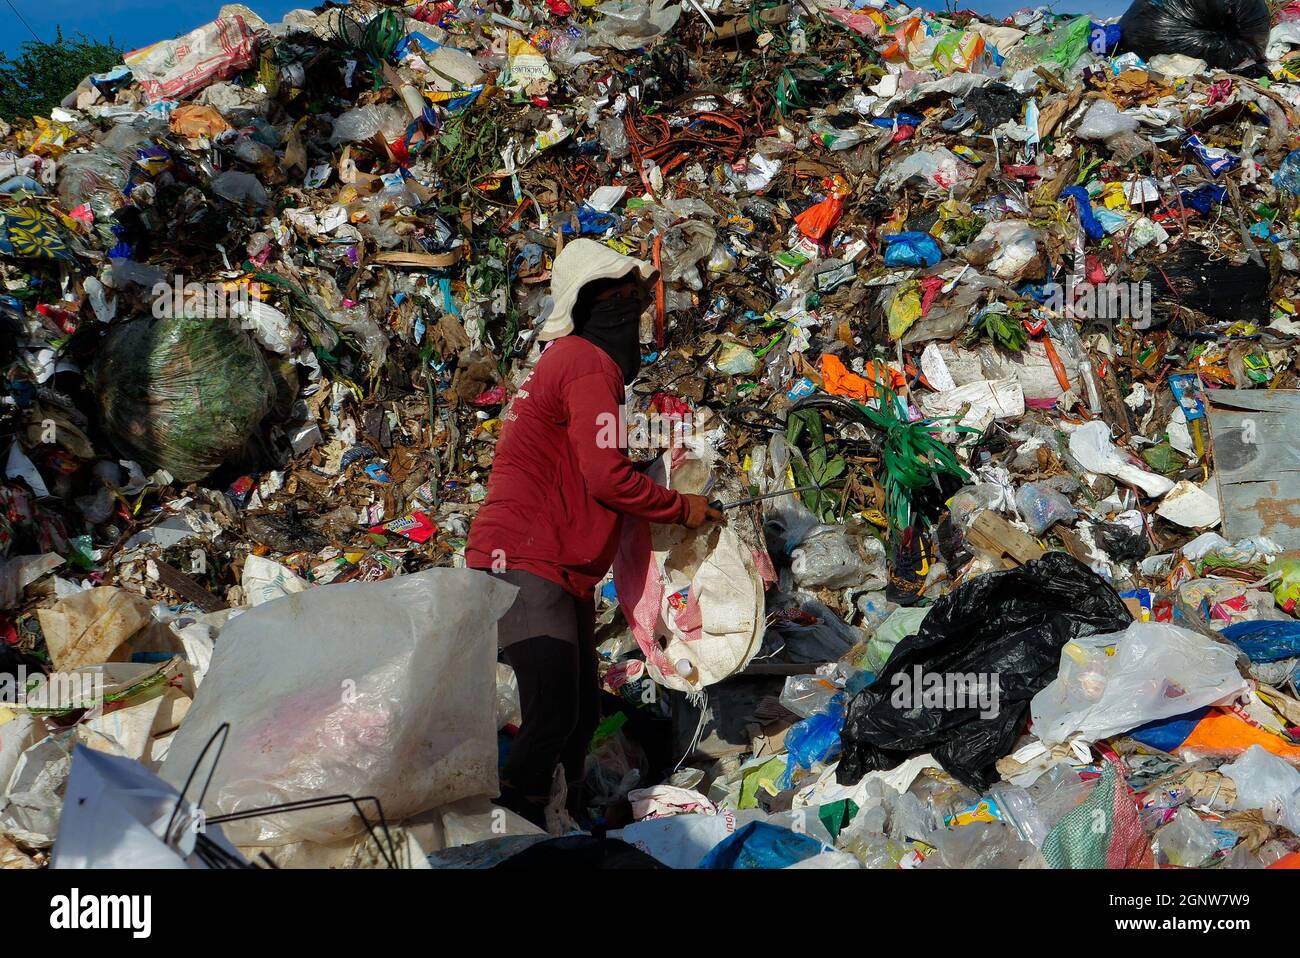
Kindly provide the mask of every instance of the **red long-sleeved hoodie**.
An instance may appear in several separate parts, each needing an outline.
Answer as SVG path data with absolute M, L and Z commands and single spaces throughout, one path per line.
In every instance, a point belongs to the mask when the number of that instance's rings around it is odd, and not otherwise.
M 544 353 L 503 414 L 503 431 L 497 445 L 486 500 L 472 524 L 464 554 L 471 568 L 524 570 L 556 583 L 578 597 L 586 598 L 610 568 L 617 548 L 622 513 L 659 523 L 683 523 L 689 508 L 681 494 L 660 486 L 635 469 L 622 448 L 608 441 L 622 419 L 623 381 L 619 368 L 601 348 L 574 335 L 558 338 Z

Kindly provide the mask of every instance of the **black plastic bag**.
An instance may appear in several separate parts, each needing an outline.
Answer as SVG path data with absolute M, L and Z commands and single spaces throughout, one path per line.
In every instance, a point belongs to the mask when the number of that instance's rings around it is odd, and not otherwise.
M 597 870 L 623 870 L 634 869 L 661 870 L 667 867 L 651 856 L 631 845 L 620 840 L 594 837 L 587 835 L 568 835 L 534 844 L 492 867 L 499 869 L 523 868 Z
M 1272 286 L 1268 267 L 1249 260 L 1239 265 L 1226 260 L 1212 260 L 1204 250 L 1185 245 L 1166 261 L 1158 263 L 1144 278 L 1150 285 L 1151 316 L 1149 322 L 1133 322 L 1134 329 L 1160 328 L 1179 316 L 1180 308 L 1188 308 L 1219 319 L 1267 324 L 1271 315 L 1270 290 Z
M 1144 528 L 1135 529 L 1123 523 L 1112 523 L 1100 522 L 1093 525 L 1093 534 L 1097 544 L 1115 561 L 1135 561 L 1143 559 L 1148 555 L 1150 543 Z
M 1000 125 L 1020 116 L 1024 108 L 1025 97 L 1013 88 L 1005 84 L 994 82 L 983 87 L 975 88 L 966 96 L 963 106 L 975 112 L 984 130 L 989 132 Z
M 978 575 L 938 600 L 917 634 L 901 640 L 874 683 L 851 699 L 841 735 L 843 754 L 836 772 L 839 784 L 854 784 L 867 772 L 892 768 L 913 754 L 930 751 L 946 771 L 965 785 L 983 791 L 996 777 L 993 764 L 1010 750 L 1022 726 L 1032 698 L 1057 675 L 1061 648 L 1071 639 L 1125 629 L 1132 619 L 1119 596 L 1106 581 L 1066 553 L 1055 551 L 1015 569 Z M 936 682 L 957 694 L 931 697 Z M 985 684 L 962 688 L 963 676 Z
M 1135 52 L 1146 59 L 1159 54 L 1181 54 L 1205 60 L 1210 68 L 1230 69 L 1262 58 L 1270 30 L 1270 13 L 1264 0 L 1135 0 L 1121 20 L 1121 49 Z

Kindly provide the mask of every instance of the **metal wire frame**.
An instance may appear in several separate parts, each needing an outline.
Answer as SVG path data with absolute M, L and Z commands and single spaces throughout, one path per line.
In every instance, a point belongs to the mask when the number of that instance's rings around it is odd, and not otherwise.
M 333 795 L 276 804 L 210 817 L 206 822 L 213 824 L 245 820 L 280 813 L 302 811 L 342 804 L 351 804 L 389 868 L 399 869 L 397 849 L 382 809 L 382 804 L 377 796 Z M 191 785 L 210 749 L 221 739 L 196 804 L 202 806 L 229 734 L 229 723 L 222 723 L 208 740 L 195 762 L 178 796 L 164 834 L 164 840 L 170 843 L 175 825 Z M 240 862 L 210 839 L 200 835 L 194 853 L 210 867 L 243 867 Z M 375 819 L 371 820 L 361 808 L 361 802 L 373 802 Z M 383 831 L 383 841 L 376 832 L 376 825 Z M 263 853 L 262 859 L 271 867 L 275 867 Z

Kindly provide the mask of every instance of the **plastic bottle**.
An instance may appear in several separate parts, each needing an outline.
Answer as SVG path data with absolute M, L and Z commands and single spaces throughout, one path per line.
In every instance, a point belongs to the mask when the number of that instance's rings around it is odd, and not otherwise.
M 694 663 L 688 658 L 684 657 L 675 662 L 674 667 L 677 674 L 689 684 L 694 685 L 698 682 L 699 678 L 698 670 Z

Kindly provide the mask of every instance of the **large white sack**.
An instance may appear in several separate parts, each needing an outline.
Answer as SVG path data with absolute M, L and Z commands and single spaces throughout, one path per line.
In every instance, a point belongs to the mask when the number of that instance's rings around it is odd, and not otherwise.
M 380 582 L 328 585 L 268 602 L 231 619 L 223 630 L 195 702 L 171 744 L 160 774 L 179 788 L 195 766 L 205 745 L 223 722 L 231 729 L 203 804 L 210 816 L 329 795 L 377 796 L 391 822 L 472 795 L 497 793 L 497 746 L 495 712 L 496 622 L 512 602 L 517 589 L 478 570 L 433 569 Z M 280 845 L 305 839 L 329 844 L 359 833 L 364 827 L 349 805 L 257 817 L 228 825 L 225 831 L 238 844 Z M 212 760 L 211 752 L 196 779 L 202 781 Z
M 619 551 L 613 564 L 617 597 L 633 635 L 646 657 L 647 669 L 655 683 L 692 694 L 743 669 L 761 646 L 765 625 L 763 584 L 750 547 L 725 524 L 709 523 L 697 530 L 624 518 Z M 706 456 L 679 450 L 671 463 L 670 487 L 682 493 L 702 493 L 707 487 L 711 464 Z M 666 453 L 645 473 L 662 484 L 670 461 Z

